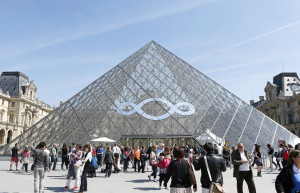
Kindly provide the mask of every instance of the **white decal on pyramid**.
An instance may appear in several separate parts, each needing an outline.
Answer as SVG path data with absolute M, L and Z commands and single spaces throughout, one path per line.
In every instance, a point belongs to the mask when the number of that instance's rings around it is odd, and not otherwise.
M 169 117 L 176 112 L 177 113 L 181 115 L 185 115 L 187 116 L 192 114 L 195 112 L 195 108 L 192 104 L 185 102 L 180 102 L 176 104 L 175 105 L 168 101 L 168 100 L 161 98 L 149 98 L 136 105 L 135 103 L 131 102 L 126 102 L 119 104 L 117 108 L 117 112 L 122 115 L 131 115 L 137 112 L 138 113 L 144 117 L 151 120 L 161 120 L 165 119 Z M 142 107 L 146 104 L 150 102 L 156 102 L 154 101 L 164 103 L 171 108 L 170 109 L 167 113 L 159 116 L 153 116 L 146 113 L 142 110 Z M 181 106 L 188 106 L 189 111 L 182 111 L 178 108 Z M 124 111 L 124 107 L 125 108 L 129 106 L 130 106 L 133 108 L 129 111 Z

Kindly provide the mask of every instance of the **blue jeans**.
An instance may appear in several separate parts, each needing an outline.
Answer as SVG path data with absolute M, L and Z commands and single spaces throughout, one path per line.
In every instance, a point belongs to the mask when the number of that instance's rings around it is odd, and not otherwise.
M 52 170 L 55 170 L 56 169 L 56 164 L 57 164 L 57 157 L 55 159 L 54 156 L 51 157 L 51 165 L 54 166 L 52 167 Z M 52 164 L 53 164 L 53 165 Z
M 153 175 L 154 179 L 156 179 L 157 173 L 157 166 L 152 166 L 152 169 L 153 171 L 151 175 L 152 177 Z

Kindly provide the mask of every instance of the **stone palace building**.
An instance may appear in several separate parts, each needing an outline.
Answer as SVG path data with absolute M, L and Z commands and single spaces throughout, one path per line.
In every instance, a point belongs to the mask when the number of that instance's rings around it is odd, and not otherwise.
M 29 78 L 24 74 L 20 72 L 3 72 L 0 77 L 0 146 L 10 142 L 13 139 L 22 133 L 28 128 L 37 122 L 44 117 L 54 109 L 51 106 L 39 100 L 36 96 L 37 88 L 33 81 L 29 81 Z
M 271 118 L 275 121 L 282 125 L 296 135 L 300 136 L 300 81 L 297 73 L 281 73 L 273 78 L 273 83 L 268 82 L 265 88 L 266 98 L 265 100 L 264 96 L 259 96 L 260 100 L 258 102 L 250 101 L 250 104 L 255 107 L 260 111 Z

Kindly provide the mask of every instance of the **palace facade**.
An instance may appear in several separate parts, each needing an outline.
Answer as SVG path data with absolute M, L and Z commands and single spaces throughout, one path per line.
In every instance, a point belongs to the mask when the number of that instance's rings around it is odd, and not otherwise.
M 34 124 L 47 115 L 51 112 L 54 108 L 36 98 L 37 88 L 33 81 L 29 81 L 29 78 L 24 74 L 20 72 L 2 72 L 0 79 L 0 146 L 8 143 L 16 137 L 24 132 L 28 128 Z

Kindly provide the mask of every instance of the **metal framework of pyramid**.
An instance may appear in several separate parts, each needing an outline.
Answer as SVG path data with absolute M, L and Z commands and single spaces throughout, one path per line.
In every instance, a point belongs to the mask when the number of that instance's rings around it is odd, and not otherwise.
M 17 142 L 22 146 L 36 144 L 44 140 L 47 144 L 58 143 L 84 143 L 90 140 L 92 135 L 107 137 L 116 140 L 127 138 L 145 139 L 156 138 L 168 139 L 173 138 L 190 138 L 195 139 L 208 129 L 217 136 L 229 142 L 234 146 L 239 142 L 243 142 L 248 148 L 252 148 L 255 143 L 261 144 L 263 148 L 269 143 L 276 145 L 279 140 L 284 140 L 288 143 L 293 145 L 299 142 L 299 138 L 212 80 L 202 73 L 155 42 L 152 41 L 146 45 L 99 78 L 63 104 L 0 150 L 0 154 L 10 154 L 11 147 Z

